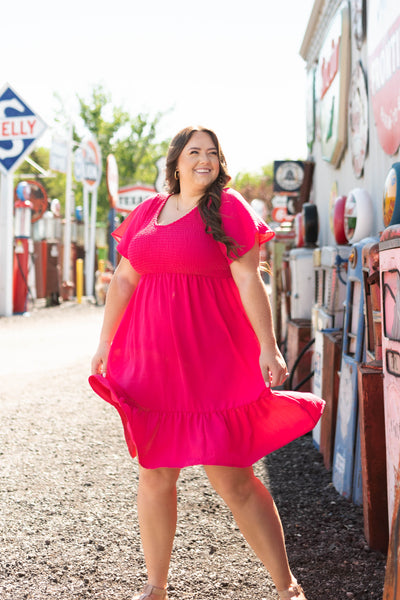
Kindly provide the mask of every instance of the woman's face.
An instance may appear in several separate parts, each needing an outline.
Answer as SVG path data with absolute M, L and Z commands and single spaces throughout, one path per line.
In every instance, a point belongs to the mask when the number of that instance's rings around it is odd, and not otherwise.
M 179 172 L 179 176 L 181 191 L 185 192 L 202 193 L 218 178 L 220 165 L 217 148 L 208 133 L 199 131 L 193 134 L 189 141 L 183 149 L 177 161 L 177 169 Z

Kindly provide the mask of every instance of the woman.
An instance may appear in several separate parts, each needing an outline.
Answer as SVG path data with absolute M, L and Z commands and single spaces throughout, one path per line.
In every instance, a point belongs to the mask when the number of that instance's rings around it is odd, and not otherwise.
M 142 543 L 148 574 L 148 583 L 138 600 L 167 598 L 167 577 L 176 524 L 176 484 L 181 467 L 202 464 L 211 484 L 229 506 L 240 529 L 271 575 L 281 599 L 305 600 L 305 595 L 289 569 L 280 519 L 270 494 L 253 473 L 252 464 L 265 455 L 313 428 L 322 412 L 324 402 L 310 394 L 272 392 L 270 386 L 280 386 L 288 375 L 286 365 L 275 340 L 269 302 L 259 271 L 259 245 L 272 238 L 273 233 L 236 192 L 225 187 L 229 179 L 225 159 L 216 136 L 209 129 L 188 127 L 177 134 L 170 145 L 166 165 L 167 195 L 158 194 L 139 205 L 114 233 L 122 257 L 109 288 L 99 346 L 92 362 L 91 385 L 96 392 L 119 410 L 131 456 L 137 455 L 139 463 L 138 512 Z

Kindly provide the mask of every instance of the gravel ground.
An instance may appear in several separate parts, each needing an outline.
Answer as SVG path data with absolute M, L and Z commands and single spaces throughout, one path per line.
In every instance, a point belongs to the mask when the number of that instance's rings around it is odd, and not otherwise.
M 68 304 L 62 307 L 35 311 L 28 321 L 19 316 L 0 320 L 0 336 L 10 347 L 0 372 L 0 489 L 1 503 L 0 526 L 0 599 L 5 600 L 91 599 L 106 600 L 128 600 L 142 587 L 146 578 L 137 525 L 135 502 L 137 482 L 137 463 L 128 456 L 117 411 L 95 396 L 86 383 L 90 353 L 97 339 L 90 339 L 101 320 L 101 308 Z M 272 492 L 283 520 L 291 568 L 304 586 L 309 600 L 378 600 L 382 598 L 385 557 L 368 549 L 363 534 L 362 509 L 351 504 L 337 493 L 331 483 L 331 476 L 308 435 L 258 462 L 255 471 Z M 171 566 L 169 587 L 171 600 L 195 599 L 276 600 L 274 586 L 239 533 L 229 513 L 208 483 L 201 467 L 183 469 L 178 485 L 179 519 Z M 72 343 L 65 332 L 65 344 L 49 349 L 48 339 L 55 331 L 68 332 L 75 341 L 76 351 L 71 352 Z M 35 368 L 9 370 L 19 356 L 30 352 Z M 35 345 L 28 347 L 36 330 Z

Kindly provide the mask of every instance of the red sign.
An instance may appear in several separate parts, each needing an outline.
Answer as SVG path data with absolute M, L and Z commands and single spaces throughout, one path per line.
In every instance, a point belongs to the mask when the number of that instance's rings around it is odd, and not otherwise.
M 396 152 L 400 144 L 400 53 L 398 49 L 400 42 L 400 14 L 369 56 L 369 76 L 372 104 L 379 141 L 383 149 L 387 154 L 392 155 Z

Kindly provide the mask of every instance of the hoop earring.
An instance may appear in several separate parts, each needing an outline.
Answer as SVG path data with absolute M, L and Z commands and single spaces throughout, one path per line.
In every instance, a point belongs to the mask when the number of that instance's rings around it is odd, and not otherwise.
M 175 170 L 174 174 L 174 178 L 177 180 L 179 180 L 179 171 L 177 170 Z

